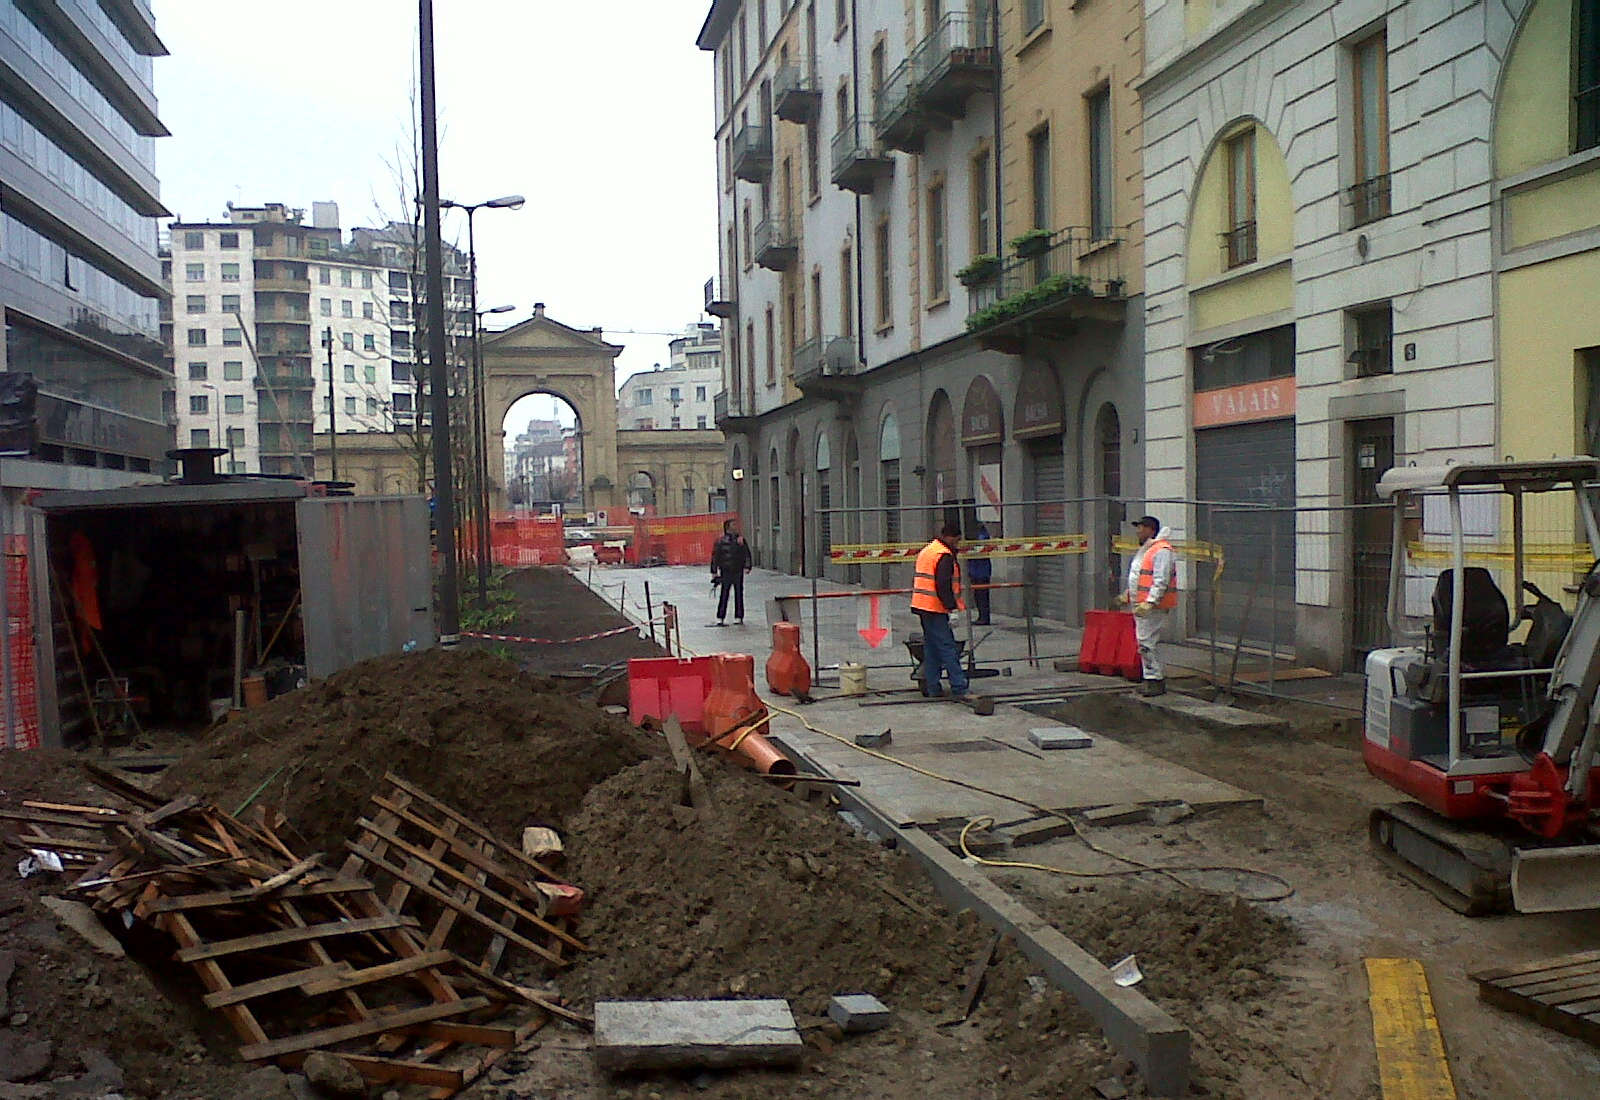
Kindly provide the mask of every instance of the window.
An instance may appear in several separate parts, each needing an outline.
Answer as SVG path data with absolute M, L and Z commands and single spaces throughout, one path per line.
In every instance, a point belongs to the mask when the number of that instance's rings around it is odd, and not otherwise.
M 869 63 L 869 89 L 871 97 L 871 108 L 874 119 L 880 111 L 881 95 L 887 72 L 885 44 L 881 40 L 872 47 Z
M 836 92 L 836 132 L 844 132 L 851 123 L 849 107 L 849 95 L 848 86 L 841 83 Z
M 352 364 L 346 364 L 344 367 L 344 380 L 347 384 L 356 382 L 356 367 Z
M 353 287 L 353 272 L 349 269 L 340 269 L 340 285 L 343 287 Z
M 669 390 L 669 402 L 675 404 L 679 403 L 682 399 L 681 394 L 681 388 L 677 386 L 672 386 Z
M 840 257 L 840 335 L 846 338 L 853 338 L 855 305 L 854 298 L 854 274 L 853 253 L 851 248 L 847 247 L 842 250 Z
M 747 199 L 744 205 L 743 235 L 744 265 L 748 270 L 753 261 L 751 210 L 751 204 Z
M 1392 374 L 1394 369 L 1392 351 L 1393 334 L 1392 308 L 1387 302 L 1382 304 L 1351 311 L 1346 315 L 1352 350 L 1346 361 L 1353 366 L 1356 378 Z
M 365 401 L 367 415 L 372 416 L 376 415 L 379 411 L 378 406 L 378 400 L 374 397 L 368 396 Z
M 844 29 L 847 25 L 847 19 L 849 7 L 849 0 L 835 0 L 835 16 L 836 34 Z
M 1254 128 L 1250 127 L 1225 142 L 1224 152 L 1228 174 L 1227 213 L 1228 231 L 1223 234 L 1226 269 L 1255 262 L 1257 256 L 1255 213 L 1255 181 Z
M 369 271 L 363 271 L 360 275 L 360 284 L 363 289 L 371 289 L 373 286 L 373 274 Z
M 376 366 L 372 364 L 365 364 L 363 367 L 363 377 L 365 382 L 369 384 L 375 384 L 377 379 L 376 376 Z
M 1381 32 L 1357 44 L 1352 51 L 1351 79 L 1354 158 L 1353 183 L 1349 190 L 1353 224 L 1361 225 L 1389 215 L 1390 209 L 1386 35 Z
M 1033 222 L 1033 228 L 1052 229 L 1050 150 L 1050 135 L 1047 126 L 1029 134 L 1030 173 Z
M 704 415 L 698 415 L 697 418 L 696 428 L 702 430 L 707 429 L 707 417 Z
M 238 294 L 228 295 L 224 294 L 221 298 L 221 312 L 228 314 L 238 314 L 241 309 L 241 298 Z
M 401 362 L 391 362 L 391 380 L 397 382 L 406 382 L 410 380 L 410 370 L 408 364 Z
M 1600 0 L 1577 0 L 1575 45 L 1577 53 L 1574 66 L 1574 152 L 1600 146 Z
M 319 254 L 326 253 L 329 248 L 329 242 L 322 238 L 310 238 L 307 243 L 310 252 Z
M 205 277 L 205 265 L 202 263 L 186 263 L 185 270 L 186 281 L 204 281 Z
M 1109 86 L 1089 96 L 1088 105 L 1090 196 L 1090 222 L 1092 238 L 1097 241 L 1110 239 L 1114 233 L 1114 147 Z
M 206 310 L 206 295 L 188 295 L 186 298 L 186 312 L 192 314 L 204 313 Z
M 243 361 L 224 361 L 223 366 L 223 378 L 227 381 L 243 381 Z
M 243 336 L 242 329 L 238 328 L 224 328 L 222 331 L 222 345 L 226 347 L 235 347 L 242 346 L 243 342 Z
M 747 21 L 744 11 L 740 11 L 738 20 L 737 35 L 739 58 L 739 67 L 741 83 L 748 80 L 749 68 L 749 56 L 747 26 Z
M 375 334 L 363 334 L 363 350 L 372 351 L 376 351 Z
M 765 336 L 765 364 L 766 368 L 765 379 L 767 386 L 776 385 L 776 357 L 775 353 L 776 335 L 775 331 L 776 327 L 773 308 L 769 305 L 765 312 L 766 327 Z
M 206 448 L 210 446 L 210 433 L 209 429 L 191 429 L 189 435 L 189 446 L 195 448 Z
M 1023 27 L 1025 33 L 1030 33 L 1038 29 L 1043 25 L 1045 17 L 1046 0 L 1024 0 L 1023 7 Z
M 229 394 L 224 396 L 224 412 L 228 414 L 242 414 L 245 410 L 245 400 L 243 394 Z
M 209 411 L 209 400 L 208 395 L 191 395 L 189 399 L 189 411 L 191 415 L 206 415 Z
M 942 180 L 927 188 L 927 238 L 929 294 L 932 304 L 949 299 L 946 235 L 946 211 L 945 188 Z
M 704 402 L 707 398 L 707 387 L 703 385 L 697 385 L 695 389 L 695 400 L 698 402 Z
M 362 314 L 364 319 L 374 319 L 374 305 L 371 301 L 363 302 L 362 309 Z
M 200 231 L 186 231 L 184 234 L 184 247 L 188 250 L 203 250 L 204 246 L 204 233 Z
M 241 449 L 246 445 L 244 428 L 234 427 L 227 429 L 228 447 L 233 450 Z M 240 469 L 231 472 L 242 472 L 242 464 L 234 463 L 229 466 L 239 465 Z
M 805 123 L 805 136 L 808 198 L 816 199 L 820 193 L 820 164 L 819 135 L 817 123 L 813 120 Z
M 207 330 L 203 328 L 192 328 L 187 330 L 187 345 L 191 347 L 199 347 L 206 346 L 207 342 Z
M 388 274 L 388 284 L 391 291 L 406 291 L 409 285 L 408 280 L 407 273 L 403 271 L 390 271 Z
M 341 316 L 347 318 L 352 318 L 354 315 L 353 302 L 349 300 L 341 300 L 340 305 Z
M 341 334 L 341 345 L 346 350 L 354 350 L 354 338 L 352 333 L 345 332 Z
M 188 365 L 188 379 L 192 381 L 203 381 L 207 379 L 208 375 L 208 365 L 203 362 L 190 362 Z
M 219 234 L 219 244 L 222 249 L 237 249 L 239 246 L 239 233 L 235 231 L 226 231 Z
M 677 416 L 670 417 L 670 427 L 673 429 L 679 429 L 681 426 L 681 419 Z
M 877 306 L 877 322 L 880 329 L 889 327 L 892 322 L 892 305 L 890 299 L 891 286 L 890 271 L 890 231 L 889 220 L 885 217 L 878 221 L 875 231 L 875 259 Z
M 795 292 L 791 290 L 785 294 L 785 322 L 783 347 L 784 351 L 784 365 L 783 372 L 786 377 L 793 376 L 793 350 L 799 340 L 800 328 L 798 306 Z
M 331 285 L 331 268 L 321 265 L 317 267 L 318 275 L 318 283 L 324 285 Z
M 343 402 L 345 414 L 354 415 L 357 411 L 357 398 L 353 396 L 346 396 Z
M 406 330 L 390 330 L 390 346 L 392 350 L 400 350 L 409 351 L 411 347 L 411 333 Z
M 240 264 L 232 262 L 225 262 L 220 265 L 220 269 L 221 281 L 226 283 L 237 282 L 240 280 Z
M 413 410 L 413 395 L 406 392 L 397 392 L 392 395 L 392 408 L 397 413 L 410 414 Z
M 758 29 L 757 46 L 757 51 L 758 56 L 764 51 L 769 39 L 768 34 L 767 5 L 766 0 L 758 0 L 757 7 L 757 25 Z
M 332 300 L 328 298 L 321 298 L 319 301 L 319 312 L 321 316 L 328 317 L 332 317 Z
M 635 402 L 636 406 L 650 406 L 653 402 L 653 391 L 648 388 L 640 388 L 635 391 Z
M 990 153 L 986 149 L 976 155 L 971 161 L 972 229 L 972 252 L 974 256 L 988 254 L 994 246 L 993 241 L 992 212 L 990 187 L 992 170 Z

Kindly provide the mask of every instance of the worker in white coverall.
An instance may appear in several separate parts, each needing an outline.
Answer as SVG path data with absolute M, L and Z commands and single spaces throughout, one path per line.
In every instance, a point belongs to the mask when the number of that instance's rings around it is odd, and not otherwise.
M 1142 695 L 1155 696 L 1165 693 L 1164 674 L 1156 649 L 1169 613 L 1177 604 L 1176 559 L 1167 531 L 1154 516 L 1146 515 L 1132 522 L 1141 543 L 1131 562 L 1125 592 L 1116 599 L 1119 606 L 1131 606 L 1135 617 L 1135 629 L 1143 676 Z

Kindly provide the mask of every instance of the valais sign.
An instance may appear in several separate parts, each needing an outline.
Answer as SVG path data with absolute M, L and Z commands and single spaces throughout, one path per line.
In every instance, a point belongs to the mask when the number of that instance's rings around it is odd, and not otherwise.
M 1294 416 L 1296 407 L 1296 389 L 1294 376 L 1195 393 L 1193 423 L 1195 428 L 1203 428 L 1290 417 Z

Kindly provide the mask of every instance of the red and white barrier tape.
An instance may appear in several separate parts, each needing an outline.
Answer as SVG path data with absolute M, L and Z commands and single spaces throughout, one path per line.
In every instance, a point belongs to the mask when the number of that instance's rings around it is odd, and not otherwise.
M 606 631 L 564 639 L 552 639 L 461 631 L 459 637 L 502 642 L 542 645 L 559 645 L 583 642 L 629 633 L 635 633 L 641 628 L 630 625 Z

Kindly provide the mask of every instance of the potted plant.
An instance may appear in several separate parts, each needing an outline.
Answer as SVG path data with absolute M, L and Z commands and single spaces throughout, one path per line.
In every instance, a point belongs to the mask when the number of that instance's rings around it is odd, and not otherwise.
M 985 285 L 993 281 L 999 272 L 1001 261 L 997 255 L 985 253 L 978 256 L 956 272 L 957 279 L 965 286 L 969 288 Z
M 1115 298 L 1123 296 L 1125 283 L 1123 279 L 1119 278 L 1109 278 L 1106 283 L 1106 296 Z
M 1017 257 L 1026 258 L 1035 257 L 1043 254 L 1049 249 L 1052 235 L 1048 230 L 1037 228 L 1028 231 L 1013 239 L 1010 243 Z

